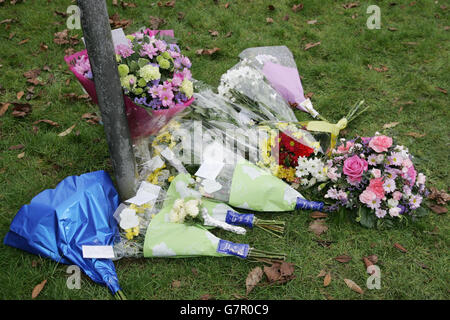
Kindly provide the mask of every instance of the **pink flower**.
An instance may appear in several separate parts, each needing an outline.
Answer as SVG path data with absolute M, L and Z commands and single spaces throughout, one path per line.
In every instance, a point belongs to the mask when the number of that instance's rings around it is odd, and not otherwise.
M 381 178 L 377 178 L 371 179 L 369 185 L 367 189 L 371 191 L 376 195 L 377 199 L 382 199 L 385 197 L 385 193 L 383 185 L 383 178 L 379 177 Z
M 143 45 L 141 51 L 140 50 L 140 55 L 143 57 L 147 57 L 151 59 L 155 56 L 156 56 L 158 51 L 152 44 L 147 44 L 147 43 Z
M 373 174 L 374 178 L 380 178 L 381 176 L 381 170 L 377 169 L 372 169 L 371 172 Z
M 337 172 L 337 168 L 333 167 L 331 168 L 327 171 L 327 174 L 328 178 L 335 182 L 339 178 L 340 178 L 341 175 L 338 173 Z
M 371 147 L 374 151 L 378 153 L 385 152 L 389 149 L 388 148 L 392 146 L 392 138 L 383 135 L 381 136 L 376 136 L 371 139 L 369 143 L 369 147 Z
M 353 142 L 347 141 L 346 144 L 342 144 L 338 146 L 337 151 L 337 153 L 341 154 L 346 153 L 350 150 L 349 149 L 355 144 Z
M 172 80 L 172 85 L 176 87 L 177 87 L 181 86 L 183 79 L 183 77 L 180 77 L 175 75 Z
M 391 208 L 389 209 L 389 213 L 392 217 L 396 217 L 399 216 L 400 212 L 401 212 L 401 208 L 397 207 L 393 207 L 395 208 Z
M 167 46 L 166 42 L 161 40 L 156 40 L 155 43 L 156 48 L 160 51 L 162 52 L 166 50 Z
M 360 194 L 359 199 L 362 203 L 369 205 L 371 202 L 376 200 L 376 194 L 371 191 L 367 189 Z
M 381 209 L 377 208 L 379 209 L 376 209 L 375 213 L 378 218 L 383 218 L 386 214 L 387 213 L 386 210 Z
M 115 53 L 119 55 L 124 58 L 126 58 L 130 56 L 134 53 L 134 51 L 131 47 L 124 44 L 118 44 L 115 49 Z
M 413 164 L 411 160 L 409 159 L 405 159 L 405 161 L 404 159 L 402 163 L 401 163 L 403 167 L 409 168 L 409 167 L 413 166 Z
M 417 173 L 414 167 L 415 166 L 411 166 L 411 168 L 410 166 L 407 173 L 409 177 L 411 187 L 413 185 L 414 185 L 417 175 Z
M 417 182 L 416 180 L 417 185 L 424 185 L 426 181 L 426 177 L 423 173 L 419 173 L 417 177 Z
M 366 160 L 360 158 L 356 155 L 354 155 L 344 161 L 343 171 L 345 175 L 347 175 L 348 179 L 350 183 L 358 183 L 361 181 L 363 173 L 368 170 L 368 164 Z
M 413 195 L 410 200 L 409 202 L 410 206 L 411 209 L 415 209 L 419 208 L 421 203 L 423 199 L 420 195 Z
M 393 198 L 394 200 L 399 201 L 402 197 L 402 193 L 398 191 L 395 191 L 392 196 L 393 196 Z
M 174 96 L 172 91 L 171 90 L 168 90 L 160 92 L 159 96 L 163 106 L 167 107 L 171 107 L 174 103 L 173 102 L 173 98 Z

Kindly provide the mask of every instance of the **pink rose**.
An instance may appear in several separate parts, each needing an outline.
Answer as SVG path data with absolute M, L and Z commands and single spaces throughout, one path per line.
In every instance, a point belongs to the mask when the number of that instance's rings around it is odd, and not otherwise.
M 376 195 L 377 199 L 382 199 L 385 197 L 385 193 L 383 185 L 383 178 L 379 177 L 381 178 L 377 178 L 371 179 L 369 185 L 367 189 L 371 191 Z
M 412 166 L 413 166 L 413 164 L 411 160 L 409 159 L 405 159 L 404 161 L 403 159 L 402 166 L 408 168 Z
M 394 200 L 399 201 L 402 197 L 402 193 L 398 191 L 395 191 L 393 194 L 393 198 Z
M 353 156 L 349 158 L 347 158 L 344 162 L 343 171 L 345 175 L 347 175 L 348 179 L 350 183 L 359 183 L 361 180 L 363 173 L 368 170 L 368 162 L 365 160 L 360 158 L 356 155 Z
M 345 145 L 343 144 L 339 145 L 337 149 L 337 153 L 340 154 L 347 153 L 349 150 L 354 144 L 353 142 L 349 141 L 347 141 Z
M 362 203 L 367 204 L 371 203 L 372 201 L 376 200 L 376 194 L 371 191 L 367 189 L 360 194 L 359 199 Z
M 376 136 L 371 139 L 369 143 L 369 147 L 370 147 L 375 151 L 378 153 L 385 152 L 389 149 L 388 148 L 392 146 L 392 138 L 383 135 L 381 136 Z

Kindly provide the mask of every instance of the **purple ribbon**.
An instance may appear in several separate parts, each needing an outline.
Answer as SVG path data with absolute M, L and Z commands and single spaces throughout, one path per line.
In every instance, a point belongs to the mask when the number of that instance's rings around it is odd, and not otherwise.
M 237 256 L 241 258 L 247 258 L 249 252 L 250 246 L 247 244 L 243 244 L 235 243 L 228 241 L 224 240 L 220 240 L 218 245 L 217 252 L 220 253 Z
M 298 210 L 311 210 L 322 211 L 324 206 L 324 203 L 322 202 L 314 201 L 310 201 L 300 197 L 298 197 L 297 200 L 295 209 Z
M 225 220 L 228 224 L 237 226 L 241 225 L 246 227 L 253 228 L 254 215 L 252 214 L 241 214 L 236 212 L 232 210 L 228 210 L 227 213 Z

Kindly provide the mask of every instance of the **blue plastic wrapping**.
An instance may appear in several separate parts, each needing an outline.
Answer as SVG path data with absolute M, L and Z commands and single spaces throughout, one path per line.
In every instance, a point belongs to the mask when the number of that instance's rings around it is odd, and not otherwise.
M 232 255 L 242 258 L 247 258 L 250 248 L 251 247 L 247 244 L 234 243 L 226 240 L 220 240 L 218 244 L 217 252 L 225 254 Z
M 47 189 L 35 196 L 28 205 L 24 205 L 17 213 L 4 240 L 4 244 L 38 255 L 50 258 L 60 263 L 77 265 L 94 281 L 100 284 L 106 285 L 114 295 L 120 289 L 117 276 L 113 262 L 109 259 L 83 259 L 82 245 L 113 245 L 118 233 L 118 227 L 113 214 L 119 204 L 119 197 L 108 174 L 104 171 L 97 171 L 76 176 L 71 176 L 66 178 L 57 185 L 55 189 Z
M 324 206 L 324 202 L 310 201 L 300 197 L 298 197 L 296 202 L 296 206 L 295 209 L 298 210 L 313 210 L 322 211 Z
M 253 228 L 254 216 L 254 214 L 241 214 L 231 210 L 227 210 L 227 214 L 225 220 L 226 223 L 237 226 L 242 225 L 251 228 Z

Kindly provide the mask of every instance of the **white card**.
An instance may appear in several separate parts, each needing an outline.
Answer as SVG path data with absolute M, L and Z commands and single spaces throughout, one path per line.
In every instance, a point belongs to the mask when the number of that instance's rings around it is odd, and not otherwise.
M 118 28 L 120 29 L 115 29 L 111 31 L 113 45 L 114 47 L 114 49 L 117 45 L 122 44 L 128 45 L 129 43 L 127 38 L 126 37 L 122 28 Z M 85 45 L 84 37 L 82 37 L 83 44 Z
M 115 258 L 114 252 L 112 246 L 105 246 L 83 245 L 82 248 L 83 258 L 87 258 L 106 259 L 111 259 Z
M 164 164 L 164 162 L 161 158 L 160 156 L 156 156 L 154 157 L 146 163 L 146 164 L 149 169 L 149 170 L 154 171 L 157 169 L 161 168 Z
M 137 192 L 136 196 L 132 197 L 124 202 L 131 203 L 132 203 L 138 206 L 140 206 L 146 203 L 153 201 L 157 199 L 161 188 L 160 186 L 157 186 L 145 181 L 143 181 L 140 186 Z
M 211 180 L 215 180 L 218 175 L 223 168 L 225 163 L 221 162 L 217 162 L 207 161 L 208 162 L 203 162 L 198 170 L 195 174 L 196 176 L 207 179 Z
M 167 148 L 164 149 L 161 153 L 161 155 L 165 158 L 170 161 L 173 159 L 174 159 L 175 156 L 172 150 L 167 147 Z

